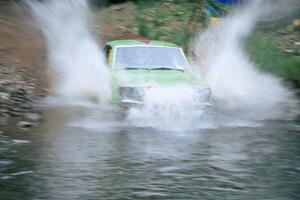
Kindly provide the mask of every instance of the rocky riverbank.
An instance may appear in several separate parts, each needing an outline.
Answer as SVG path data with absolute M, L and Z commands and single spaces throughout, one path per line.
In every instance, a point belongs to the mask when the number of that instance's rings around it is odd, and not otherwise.
M 300 19 L 294 19 L 291 24 L 284 29 L 277 31 L 280 33 L 279 37 L 277 37 L 275 41 L 280 50 L 283 52 L 297 56 L 300 56 Z
M 1 2 L 0 5 L 0 57 L 0 130 L 4 128 L 8 125 L 23 127 L 29 127 L 33 126 L 42 119 L 41 111 L 37 105 L 39 101 L 45 94 L 45 90 L 47 87 L 47 79 L 44 66 L 45 60 L 45 49 L 43 40 L 38 31 L 30 24 L 32 24 L 25 11 L 16 6 L 16 4 L 5 3 Z
M 42 116 L 41 111 L 37 106 L 38 102 L 46 93 L 38 89 L 38 83 L 36 79 L 27 76 L 25 70 L 20 71 L 15 68 L 11 66 L 7 66 L 0 63 L 0 127 L 5 127 L 10 121 L 14 121 L 15 125 L 22 128 L 34 126 L 38 122 L 42 120 Z
M 295 33 L 284 34 L 280 37 L 277 38 L 276 42 L 280 50 L 285 53 L 291 54 L 296 56 L 300 56 L 300 32 L 293 32 Z

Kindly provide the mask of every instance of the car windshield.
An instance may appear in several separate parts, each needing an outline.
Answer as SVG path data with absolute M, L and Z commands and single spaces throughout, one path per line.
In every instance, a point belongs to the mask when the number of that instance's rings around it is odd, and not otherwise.
M 183 70 L 187 63 L 184 54 L 180 48 L 172 47 L 158 46 L 160 47 L 154 46 L 133 46 L 129 47 L 118 47 L 116 51 L 115 64 L 116 69 L 172 69 Z

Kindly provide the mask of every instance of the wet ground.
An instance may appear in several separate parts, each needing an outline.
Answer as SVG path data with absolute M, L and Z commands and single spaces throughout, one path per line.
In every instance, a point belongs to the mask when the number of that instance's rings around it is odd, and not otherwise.
M 151 128 L 138 128 L 119 121 L 115 117 L 107 115 L 95 117 L 86 117 L 96 109 L 84 109 L 48 108 L 45 114 L 45 120 L 40 126 L 26 132 L 19 131 L 11 128 L 0 135 L 0 200 L 39 199 L 82 199 L 198 199 L 276 199 L 295 200 L 300 198 L 300 121 L 285 121 L 260 122 L 253 126 L 222 126 L 185 131 L 161 131 Z

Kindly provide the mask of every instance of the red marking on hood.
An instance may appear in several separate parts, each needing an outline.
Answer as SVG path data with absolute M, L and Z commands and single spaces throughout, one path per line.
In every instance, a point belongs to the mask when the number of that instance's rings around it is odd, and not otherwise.
M 153 40 L 146 39 L 134 39 L 132 40 L 143 42 L 144 44 L 148 44 Z

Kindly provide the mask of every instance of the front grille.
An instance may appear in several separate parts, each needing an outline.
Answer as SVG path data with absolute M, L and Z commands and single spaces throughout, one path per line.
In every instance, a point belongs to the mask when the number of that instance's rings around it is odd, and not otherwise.
M 119 87 L 119 94 L 122 99 L 126 99 L 138 101 L 143 101 L 144 97 L 144 92 L 143 88 L 139 87 Z

